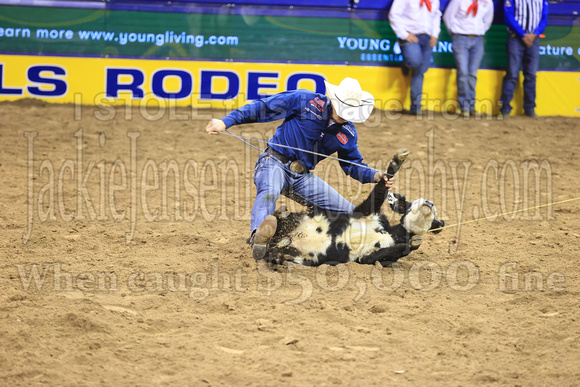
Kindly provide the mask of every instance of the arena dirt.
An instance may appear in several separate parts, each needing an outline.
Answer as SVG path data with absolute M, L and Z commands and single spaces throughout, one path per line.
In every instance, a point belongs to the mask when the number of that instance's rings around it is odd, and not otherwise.
M 462 119 L 435 114 L 421 119 L 389 112 L 375 112 L 366 126 L 359 125 L 359 149 L 371 166 L 385 165 L 397 148 L 407 147 L 412 153 L 397 178 L 395 189 L 413 200 L 420 196 L 433 200 L 449 226 L 440 235 L 426 234 L 421 248 L 391 267 L 348 265 L 272 270 L 253 261 L 246 241 L 254 192 L 252 170 L 258 152 L 229 136 L 207 136 L 203 130 L 210 116 L 221 117 L 226 111 L 194 111 L 186 109 L 95 109 L 27 101 L 1 104 L 0 289 L 0 384 L 5 385 L 415 385 L 578 385 L 580 378 L 580 304 L 579 300 L 580 200 L 519 212 L 514 211 L 578 197 L 580 120 L 571 118 Z M 323 162 L 315 171 L 353 202 L 360 202 L 371 188 L 345 177 L 336 162 Z M 265 140 L 276 125 L 262 124 L 235 128 L 236 133 Z M 501 214 L 488 220 L 470 221 Z

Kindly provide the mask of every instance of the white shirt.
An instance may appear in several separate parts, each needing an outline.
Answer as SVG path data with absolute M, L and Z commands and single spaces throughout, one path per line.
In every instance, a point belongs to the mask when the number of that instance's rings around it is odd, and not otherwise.
M 429 11 L 426 5 L 420 6 L 422 0 L 394 0 L 389 15 L 389 21 L 398 38 L 405 40 L 411 33 L 416 34 L 427 34 L 438 38 L 440 32 L 441 16 L 439 0 L 431 0 L 431 11 Z
M 475 16 L 472 9 L 468 14 L 469 7 L 473 5 L 475 0 L 451 0 L 443 16 L 443 20 L 448 30 L 451 34 L 474 35 L 484 35 L 489 29 L 492 23 L 494 15 L 494 6 L 492 0 L 477 0 L 477 12 Z

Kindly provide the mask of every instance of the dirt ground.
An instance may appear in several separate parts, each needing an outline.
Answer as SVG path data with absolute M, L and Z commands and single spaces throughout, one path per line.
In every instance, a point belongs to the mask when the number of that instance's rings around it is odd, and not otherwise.
M 210 116 L 221 117 L 225 111 L 194 111 L 190 109 L 80 108 L 25 101 L 0 104 L 1 163 L 0 168 L 0 384 L 5 385 L 345 385 L 456 385 L 569 386 L 580 385 L 580 200 L 549 204 L 578 198 L 580 120 L 572 118 L 463 119 L 437 114 L 419 118 L 376 111 L 366 125 L 358 125 L 360 151 L 371 166 L 385 166 L 397 148 L 407 147 L 412 154 L 398 175 L 395 190 L 410 198 L 431 198 L 449 227 L 440 234 L 426 234 L 421 248 L 389 268 L 354 264 L 273 270 L 255 263 L 245 242 L 255 189 L 251 177 L 258 152 L 232 137 L 205 135 L 204 128 Z M 364 199 L 371 187 L 345 177 L 335 161 L 321 163 L 315 172 L 355 203 Z M 238 126 L 236 134 L 266 140 L 275 124 Z

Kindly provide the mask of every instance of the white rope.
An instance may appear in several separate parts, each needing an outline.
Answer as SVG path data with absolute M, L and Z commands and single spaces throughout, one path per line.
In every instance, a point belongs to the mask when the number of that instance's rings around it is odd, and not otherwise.
M 220 134 L 227 134 L 229 135 L 237 138 L 246 144 L 259 151 L 263 153 L 265 151 L 245 141 L 246 138 L 241 136 L 239 136 L 231 132 L 227 129 L 226 128 L 225 132 L 221 131 L 217 132 Z M 258 141 L 260 140 L 255 140 Z
M 580 200 L 580 196 L 576 198 L 568 199 L 556 202 L 549 203 L 542 205 L 527 208 L 513 211 L 476 219 L 464 222 L 454 224 L 450 225 L 446 225 L 442 227 L 429 230 L 429 232 L 438 231 L 443 229 L 462 225 L 476 222 L 489 219 L 493 219 L 502 216 L 509 215 L 529 210 L 541 208 L 574 201 Z

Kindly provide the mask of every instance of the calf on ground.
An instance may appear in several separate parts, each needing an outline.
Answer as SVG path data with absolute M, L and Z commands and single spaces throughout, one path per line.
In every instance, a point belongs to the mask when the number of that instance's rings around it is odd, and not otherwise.
M 437 229 L 437 233 L 444 225 L 443 221 L 435 219 L 438 211 L 430 200 L 420 199 L 408 203 L 403 195 L 389 193 L 383 181 L 377 183 L 367 199 L 350 214 L 332 214 L 315 209 L 300 213 L 289 213 L 283 207 L 273 214 L 277 222 L 276 231 L 269 242 L 265 260 L 274 263 L 283 263 L 289 261 L 306 265 L 334 264 L 352 262 L 371 264 L 378 262 L 394 262 L 418 248 L 422 241 L 421 236 L 431 229 Z M 399 224 L 391 225 L 386 216 L 379 211 L 386 199 L 394 211 L 403 214 Z M 386 173 L 394 175 L 409 153 L 405 148 L 397 152 Z

